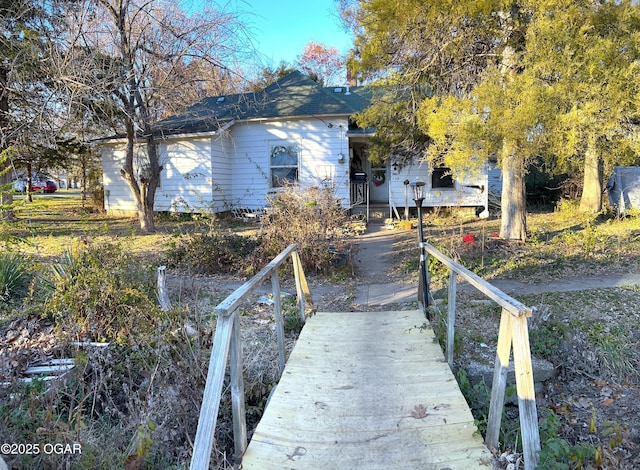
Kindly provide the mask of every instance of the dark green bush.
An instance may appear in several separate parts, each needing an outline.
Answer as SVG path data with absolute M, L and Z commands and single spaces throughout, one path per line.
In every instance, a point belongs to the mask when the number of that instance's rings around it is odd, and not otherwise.
M 52 318 L 60 330 L 71 338 L 98 341 L 115 341 L 126 344 L 142 341 L 154 333 L 163 314 L 158 305 L 155 289 L 154 271 L 135 262 L 130 254 L 118 244 L 104 244 L 80 248 L 72 252 L 67 252 L 53 270 L 52 291 L 45 305 L 44 314 Z

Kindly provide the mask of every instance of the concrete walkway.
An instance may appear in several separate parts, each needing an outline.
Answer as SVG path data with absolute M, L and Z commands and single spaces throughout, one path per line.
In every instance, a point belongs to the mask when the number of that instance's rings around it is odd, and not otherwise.
M 398 233 L 386 228 L 382 219 L 372 219 L 368 224 L 366 233 L 362 235 L 358 241 L 358 247 L 356 257 L 356 266 L 361 280 L 356 288 L 354 304 L 363 305 L 368 307 L 413 302 L 417 300 L 417 283 L 391 282 L 387 274 L 391 269 L 394 261 L 394 243 Z M 416 247 L 416 257 L 418 252 Z
M 386 229 L 382 220 L 373 219 L 368 225 L 368 230 L 358 241 L 358 249 L 356 259 L 356 263 L 361 280 L 356 288 L 354 304 L 370 307 L 413 302 L 417 301 L 417 273 L 415 283 L 409 283 L 389 281 L 385 282 L 388 277 L 386 273 L 391 269 L 393 261 L 394 242 L 397 232 Z M 554 279 L 552 283 L 532 284 L 514 280 L 489 280 L 488 282 L 497 287 L 507 294 L 535 294 L 549 292 L 565 292 L 589 290 L 603 288 L 614 288 L 640 285 L 640 273 L 623 273 L 598 276 L 585 276 Z M 475 288 L 459 278 L 458 291 L 474 292 Z M 416 257 L 419 257 L 416 239 Z
M 612 274 L 601 276 L 591 276 L 568 278 L 557 278 L 551 283 L 531 284 L 510 280 L 489 280 L 489 282 L 500 289 L 504 292 L 510 294 L 515 293 L 524 295 L 551 292 L 563 292 L 580 291 L 604 288 L 613 288 L 626 287 L 640 285 L 640 274 L 634 273 L 626 274 Z M 468 284 L 460 284 L 463 289 L 476 289 Z

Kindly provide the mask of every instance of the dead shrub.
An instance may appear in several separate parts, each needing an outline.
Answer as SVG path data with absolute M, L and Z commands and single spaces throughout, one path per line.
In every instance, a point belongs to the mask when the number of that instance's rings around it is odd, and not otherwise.
M 262 219 L 260 237 L 260 257 L 263 264 L 276 256 L 289 245 L 294 243 L 298 245 L 303 265 L 308 269 L 313 269 L 317 272 L 326 272 L 332 265 L 333 256 L 329 249 L 331 245 L 339 245 L 341 241 L 341 228 L 346 220 L 345 212 L 335 195 L 332 187 L 306 188 L 295 186 L 289 186 L 268 199 L 271 207 Z
M 66 252 L 58 263 L 53 267 L 51 279 L 43 284 L 52 291 L 46 300 L 44 314 L 53 319 L 64 336 L 75 340 L 114 341 L 124 344 L 132 344 L 145 341 L 159 326 L 162 318 L 156 299 L 154 273 L 150 266 L 143 266 L 134 260 L 131 253 L 118 244 L 89 244 Z
M 258 243 L 255 238 L 210 230 L 204 233 L 192 233 L 183 236 L 174 243 L 168 255 L 168 266 L 177 267 L 188 271 L 205 274 L 228 273 L 242 273 L 253 274 L 254 254 Z

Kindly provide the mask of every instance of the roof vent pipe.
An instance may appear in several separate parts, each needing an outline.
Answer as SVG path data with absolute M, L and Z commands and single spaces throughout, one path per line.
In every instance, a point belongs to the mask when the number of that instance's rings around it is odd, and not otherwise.
M 350 90 L 350 86 L 348 85 L 347 84 L 346 89 L 345 95 L 349 95 L 351 94 Z

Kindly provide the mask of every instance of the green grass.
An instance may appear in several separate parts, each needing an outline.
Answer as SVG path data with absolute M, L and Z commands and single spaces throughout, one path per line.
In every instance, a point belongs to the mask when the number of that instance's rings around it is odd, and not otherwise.
M 161 257 L 169 248 L 172 237 L 195 230 L 212 221 L 201 218 L 197 219 L 189 215 L 179 215 L 175 216 L 161 215 L 156 216 L 156 234 L 141 234 L 137 218 L 109 215 L 92 207 L 88 200 L 84 207 L 80 196 L 76 191 L 65 194 L 63 190 L 60 195 L 33 195 L 33 202 L 28 202 L 25 196 L 13 196 L 16 204 L 14 211 L 16 219 L 12 224 L 5 223 L 3 229 L 5 236 L 12 236 L 11 243 L 17 245 L 22 253 L 44 261 L 61 256 L 64 252 L 81 244 L 101 243 L 117 240 L 125 241 L 131 252 L 154 259 Z M 234 221 L 230 223 L 232 229 L 240 232 L 253 229 Z M 218 223 L 226 227 L 226 221 Z

